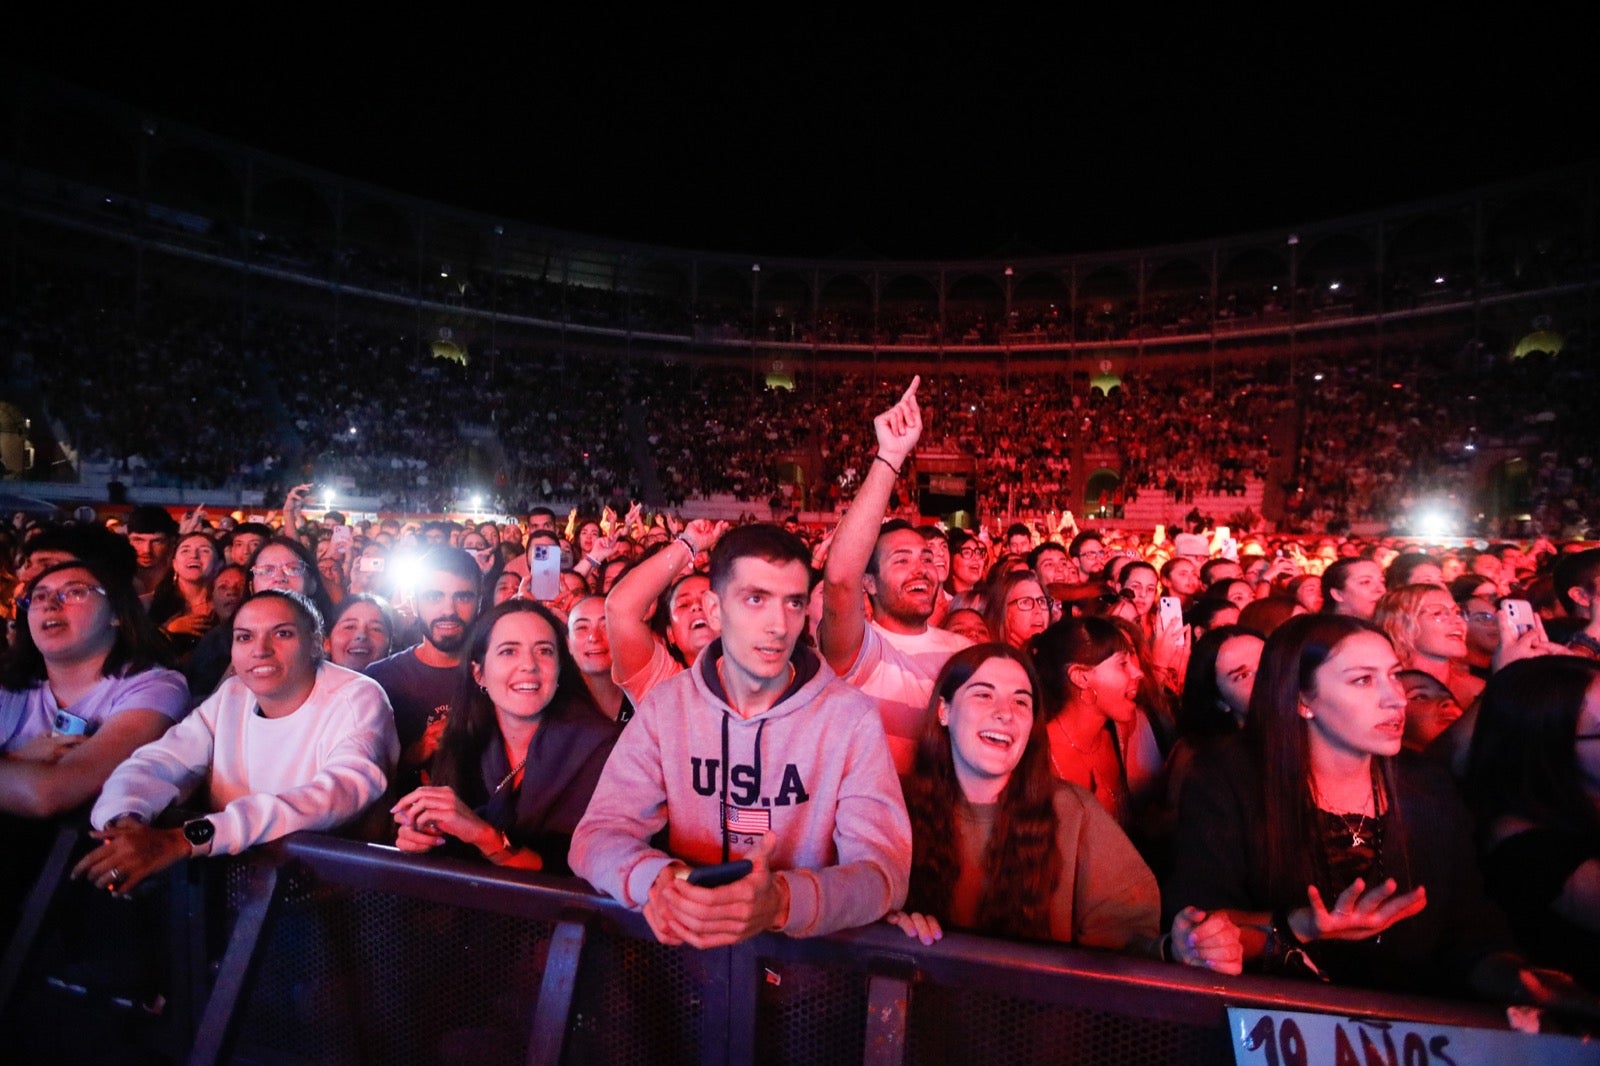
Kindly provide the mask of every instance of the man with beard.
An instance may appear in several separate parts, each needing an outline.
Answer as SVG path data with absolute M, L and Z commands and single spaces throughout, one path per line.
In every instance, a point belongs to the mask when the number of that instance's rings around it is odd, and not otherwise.
M 459 667 L 472 621 L 478 613 L 481 593 L 481 571 L 466 550 L 437 547 L 423 557 L 415 594 L 415 611 L 424 636 L 422 642 L 372 664 L 366 672 L 386 691 L 394 710 L 396 728 L 402 748 L 397 777 L 401 795 L 420 785 L 422 772 L 438 744 L 460 678 Z
M 873 420 L 878 450 L 851 506 L 838 525 L 824 571 L 824 613 L 817 640 L 823 655 L 841 677 L 876 699 L 897 772 L 903 776 L 911 771 L 916 744 L 923 731 L 933 681 L 951 654 L 971 643 L 964 637 L 927 625 L 935 604 L 938 586 L 932 550 L 921 534 L 903 520 L 881 524 L 890 495 L 920 437 L 922 421 L 915 395 L 920 379 L 916 377 L 899 402 Z M 871 602 L 873 617 L 868 623 L 863 596 Z

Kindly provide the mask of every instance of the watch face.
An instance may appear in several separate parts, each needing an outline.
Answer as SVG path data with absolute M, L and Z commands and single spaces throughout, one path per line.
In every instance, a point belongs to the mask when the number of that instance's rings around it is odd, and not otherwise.
M 207 819 L 201 818 L 186 822 L 183 826 L 183 833 L 187 841 L 194 847 L 200 847 L 210 842 L 214 834 L 215 826 Z

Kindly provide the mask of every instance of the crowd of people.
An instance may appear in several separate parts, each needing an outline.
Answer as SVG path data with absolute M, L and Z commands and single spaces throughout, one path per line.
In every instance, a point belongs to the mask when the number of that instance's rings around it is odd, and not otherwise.
M 928 943 L 951 931 L 1065 943 L 1234 974 L 1247 970 L 1420 993 L 1473 996 L 1600 1020 L 1600 549 L 1548 540 L 1456 547 L 1392 538 L 1306 538 L 1217 529 L 1112 534 L 1071 520 L 964 530 L 923 522 L 902 492 L 908 467 L 937 423 L 918 378 L 890 405 L 835 436 L 857 471 L 838 524 L 688 521 L 635 506 L 563 517 L 540 505 L 506 521 L 311 520 L 311 485 L 295 486 L 270 524 L 145 506 L 101 520 L 14 524 L 3 531 L 9 645 L 0 664 L 0 804 L 9 834 L 34 855 L 1 888 L 7 928 L 56 820 L 87 809 L 90 827 L 72 876 L 115 897 L 193 857 L 233 854 L 300 829 L 338 829 L 399 848 L 580 878 L 642 913 L 660 942 L 712 948 L 770 931 L 805 937 L 883 920 Z
M 856 489 L 870 443 L 857 428 L 889 389 L 879 373 L 802 369 L 790 388 L 765 386 L 746 366 L 587 359 L 558 352 L 483 360 L 481 337 L 468 365 L 436 357 L 426 333 L 350 316 L 336 322 L 266 299 L 235 313 L 169 282 L 114 280 L 24 262 L 16 311 L 4 324 L 15 381 L 35 384 L 72 456 L 136 488 L 152 485 L 279 492 L 305 479 L 410 512 L 440 511 L 478 495 L 490 511 L 524 511 L 536 504 L 578 504 L 590 510 L 649 494 L 674 503 L 718 497 L 789 510 L 840 510 Z M 1292 383 L 1286 360 L 1174 368 L 1146 358 L 1101 381 L 1055 368 L 932 372 L 923 384 L 929 448 L 970 461 L 979 492 L 1015 515 L 1084 509 L 1074 454 L 1113 471 L 1120 480 L 1102 496 L 1107 515 L 1144 494 L 1169 498 L 1182 511 L 1198 497 L 1235 496 L 1282 487 L 1292 527 L 1315 531 L 1348 522 L 1404 522 L 1427 500 L 1439 499 L 1469 526 L 1486 455 L 1528 456 L 1527 498 L 1507 499 L 1506 511 L 1531 514 L 1529 529 L 1581 535 L 1600 515 L 1594 451 L 1578 426 L 1598 388 L 1580 353 L 1502 360 L 1430 346 L 1389 344 L 1383 354 L 1302 355 Z

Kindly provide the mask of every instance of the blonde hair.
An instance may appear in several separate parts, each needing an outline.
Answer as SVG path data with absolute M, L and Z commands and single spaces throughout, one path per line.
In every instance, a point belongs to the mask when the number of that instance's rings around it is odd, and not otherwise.
M 1418 614 L 1425 598 L 1431 593 L 1440 593 L 1449 599 L 1449 593 L 1442 586 L 1431 584 L 1409 584 L 1386 592 L 1377 604 L 1373 621 L 1389 637 L 1401 666 L 1410 669 L 1417 656 L 1416 641 L 1419 633 Z

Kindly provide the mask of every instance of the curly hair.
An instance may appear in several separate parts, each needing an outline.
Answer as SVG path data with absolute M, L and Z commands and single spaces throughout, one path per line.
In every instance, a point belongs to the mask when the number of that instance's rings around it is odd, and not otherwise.
M 962 869 L 958 835 L 952 831 L 952 813 L 964 798 L 956 776 L 949 728 L 940 723 L 937 711 L 941 702 L 949 702 L 986 662 L 1000 657 L 1022 665 L 1033 693 L 1035 712 L 1026 746 L 1001 795 L 992 833 L 981 862 L 988 880 L 976 914 L 975 931 L 987 934 L 1036 939 L 1050 939 L 1050 902 L 1060 882 L 1062 857 L 1057 843 L 1058 821 L 1054 805 L 1056 783 L 1049 765 L 1038 678 L 1024 654 L 1001 642 L 967 647 L 950 658 L 936 679 L 923 734 L 920 738 L 906 796 L 913 833 L 913 858 L 907 909 L 930 914 L 945 922 L 951 914 L 953 890 Z

